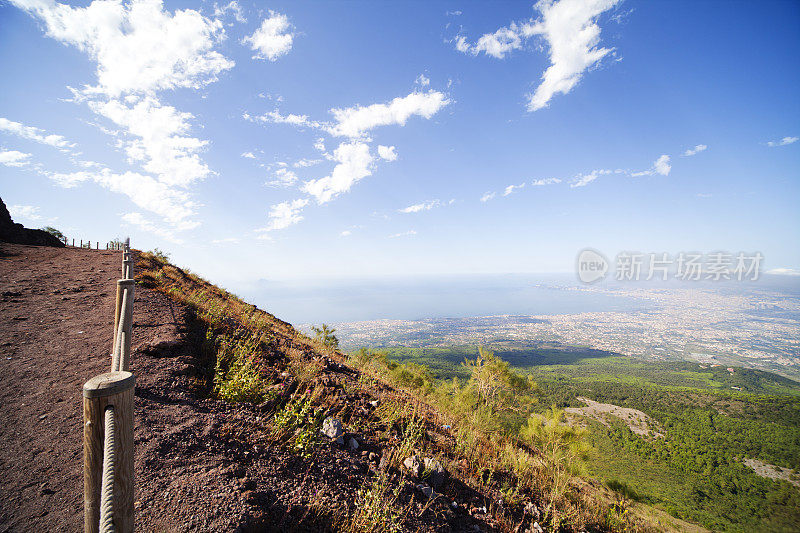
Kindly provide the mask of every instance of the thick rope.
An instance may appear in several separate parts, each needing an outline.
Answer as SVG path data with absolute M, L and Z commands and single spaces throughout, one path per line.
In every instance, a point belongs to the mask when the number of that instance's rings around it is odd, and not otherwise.
M 122 339 L 124 331 L 124 325 L 127 312 L 128 288 L 126 287 L 123 291 L 123 296 L 120 311 L 117 333 L 116 338 L 116 342 L 113 348 L 112 363 L 112 371 L 117 371 L 121 370 L 121 358 L 122 346 L 124 346 Z
M 114 505 L 114 486 L 116 434 L 114 410 L 113 406 L 108 406 L 105 411 L 105 432 L 103 466 L 102 475 L 100 510 L 100 520 L 99 529 L 100 533 L 114 533 L 115 529 L 113 521 Z

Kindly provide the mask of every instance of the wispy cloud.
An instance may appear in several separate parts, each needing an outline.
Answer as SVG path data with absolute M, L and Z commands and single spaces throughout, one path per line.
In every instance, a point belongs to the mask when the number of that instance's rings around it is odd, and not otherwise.
M 274 173 L 273 177 L 266 184 L 270 186 L 283 187 L 289 187 L 298 182 L 299 178 L 293 171 L 285 167 L 279 167 Z
M 21 152 L 14 150 L 0 150 L 0 164 L 10 167 L 23 167 L 29 165 L 31 154 Z
M 24 205 L 10 205 L 8 210 L 13 219 L 17 220 L 19 219 L 23 219 L 35 222 L 41 221 L 43 217 L 40 214 L 40 209 L 38 206 Z
M 528 111 L 543 109 L 556 94 L 567 94 L 577 85 L 586 71 L 595 66 L 614 49 L 600 47 L 600 28 L 596 21 L 600 15 L 617 5 L 622 0 L 541 0 L 533 6 L 539 11 L 539 18 L 512 23 L 493 32 L 484 34 L 473 45 L 461 34 L 453 40 L 456 50 L 476 56 L 482 53 L 495 58 L 502 59 L 512 52 L 523 48 L 527 40 L 535 36 L 542 36 L 549 50 L 550 65 L 542 75 L 541 82 L 532 95 L 528 95 Z
M 197 206 L 184 189 L 213 173 L 199 156 L 209 143 L 189 134 L 195 117 L 159 101 L 158 93 L 178 88 L 199 89 L 216 81 L 221 74 L 233 68 L 235 63 L 214 49 L 225 37 L 224 25 L 218 18 L 210 19 L 192 8 L 171 12 L 159 1 L 104 2 L 96 0 L 84 7 L 75 7 L 51 1 L 13 0 L 13 4 L 27 12 L 42 23 L 48 36 L 83 52 L 95 63 L 96 84 L 86 84 L 80 89 L 71 88 L 74 103 L 86 102 L 93 112 L 113 123 L 118 129 L 111 129 L 99 124 L 100 130 L 115 137 L 116 145 L 124 151 L 130 163 L 140 165 L 143 172 L 115 172 L 91 161 L 75 161 L 90 170 L 64 173 L 41 170 L 42 173 L 63 186 L 73 186 L 85 182 L 94 182 L 107 189 L 127 195 L 136 205 L 159 215 L 176 230 L 191 229 L 199 224 L 191 219 Z M 72 146 L 63 139 L 26 130 L 30 138 L 65 149 Z M 129 220 L 150 231 L 152 224 L 133 214 Z M 231 3 L 220 10 L 235 12 L 238 4 Z
M 400 237 L 413 236 L 417 234 L 418 233 L 414 230 L 409 230 L 407 231 L 393 234 L 388 237 L 392 238 L 396 238 Z
M 562 180 L 558 178 L 546 178 L 542 179 L 538 179 L 531 181 L 531 186 L 544 186 L 561 183 Z
M 486 202 L 494 198 L 495 198 L 496 194 L 495 192 L 486 192 L 481 196 L 480 201 L 482 202 Z
M 253 153 L 248 151 L 249 152 L 243 152 L 241 155 L 241 157 L 251 159 L 255 159 L 256 157 Z
M 800 137 L 792 136 L 786 136 L 779 140 L 775 141 L 767 141 L 767 145 L 771 147 L 783 146 L 787 145 L 792 144 L 800 140 Z
M 438 199 L 433 200 L 414 204 L 402 209 L 399 209 L 398 212 L 408 214 L 412 213 L 416 213 L 433 209 L 442 206 L 451 205 L 456 202 L 454 198 L 447 202 L 444 202 Z
M 686 157 L 692 156 L 704 151 L 708 148 L 708 146 L 704 144 L 699 144 L 694 147 L 695 148 L 687 149 L 683 154 L 683 156 Z
M 305 182 L 301 189 L 315 198 L 318 204 L 327 203 L 340 194 L 349 191 L 353 184 L 372 174 L 374 170 L 375 157 L 370 153 L 368 144 L 356 141 L 342 143 L 334 150 L 333 157 L 336 164 L 331 174 L 322 178 Z
M 637 177 L 649 175 L 655 175 L 657 174 L 665 176 L 669 175 L 671 169 L 670 158 L 668 155 L 664 154 L 657 159 L 649 169 L 642 171 L 630 173 L 630 177 Z
M 508 185 L 505 189 L 503 193 L 503 196 L 508 196 L 512 194 L 515 190 L 518 190 L 524 188 L 525 184 L 524 182 L 518 185 Z
M 130 212 L 122 215 L 122 220 L 126 223 L 136 226 L 143 230 L 161 237 L 170 242 L 177 244 L 182 244 L 183 240 L 175 236 L 174 232 L 152 222 L 138 212 Z
M 261 234 L 260 238 L 265 239 L 269 238 L 269 232 L 286 228 L 303 220 L 302 211 L 309 203 L 309 199 L 296 199 L 291 201 L 287 201 L 271 206 L 270 210 L 268 214 L 269 222 L 267 226 L 256 230 L 256 232 Z
M 602 169 L 598 169 L 584 174 L 579 174 L 574 178 L 570 184 L 570 188 L 578 188 L 583 187 L 596 180 L 599 176 L 606 175 L 613 173 L 613 171 L 609 170 Z
M 13 121 L 0 117 L 0 132 L 14 135 L 20 138 L 51 146 L 66 152 L 75 147 L 75 143 L 70 142 L 60 135 L 50 134 L 43 130 L 32 126 L 26 126 L 22 123 Z
M 345 230 L 339 233 L 340 237 L 347 237 L 353 234 L 351 230 Z

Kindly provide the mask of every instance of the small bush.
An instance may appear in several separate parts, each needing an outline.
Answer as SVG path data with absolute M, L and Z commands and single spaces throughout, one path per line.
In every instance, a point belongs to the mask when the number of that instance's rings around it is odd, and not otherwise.
M 47 226 L 40 229 L 52 235 L 61 241 L 64 241 L 66 237 L 65 236 L 61 231 L 55 228 L 50 226 Z
M 158 248 L 154 248 L 154 249 L 148 252 L 154 258 L 160 262 L 164 264 L 169 263 L 170 259 L 170 255 L 163 251 Z

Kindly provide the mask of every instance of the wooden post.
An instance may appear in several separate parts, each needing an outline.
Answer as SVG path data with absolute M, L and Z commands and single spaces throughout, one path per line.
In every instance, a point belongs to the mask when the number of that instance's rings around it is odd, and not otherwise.
M 113 520 L 116 533 L 132 533 L 134 528 L 134 465 L 133 416 L 135 377 L 129 372 L 108 372 L 90 379 L 83 385 L 83 410 L 84 432 L 83 442 L 84 456 L 84 533 L 99 533 L 100 493 L 102 475 L 104 435 L 104 419 L 106 407 L 113 405 L 116 429 L 116 456 L 114 477 Z
M 115 351 L 117 343 L 117 336 L 123 298 L 124 289 L 127 287 L 129 290 L 129 300 L 130 302 L 128 311 L 132 311 L 133 294 L 134 286 L 134 281 L 129 279 L 121 279 L 117 281 L 115 313 L 112 353 Z M 129 337 L 126 341 L 130 342 Z M 130 333 L 126 336 L 130 337 Z

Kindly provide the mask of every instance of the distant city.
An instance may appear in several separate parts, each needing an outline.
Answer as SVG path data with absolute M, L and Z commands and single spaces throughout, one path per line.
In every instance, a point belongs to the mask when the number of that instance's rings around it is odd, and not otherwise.
M 797 295 L 774 291 L 732 291 L 690 287 L 673 288 L 576 286 L 561 288 L 565 291 L 581 291 L 596 295 L 614 296 L 644 303 L 628 311 L 612 311 L 525 315 L 502 315 L 458 318 L 436 318 L 416 320 L 370 320 L 334 324 L 343 347 L 436 346 L 475 344 L 527 347 L 534 345 L 558 344 L 569 346 L 584 346 L 651 360 L 690 360 L 705 364 L 735 365 L 771 371 L 800 380 L 800 300 Z

